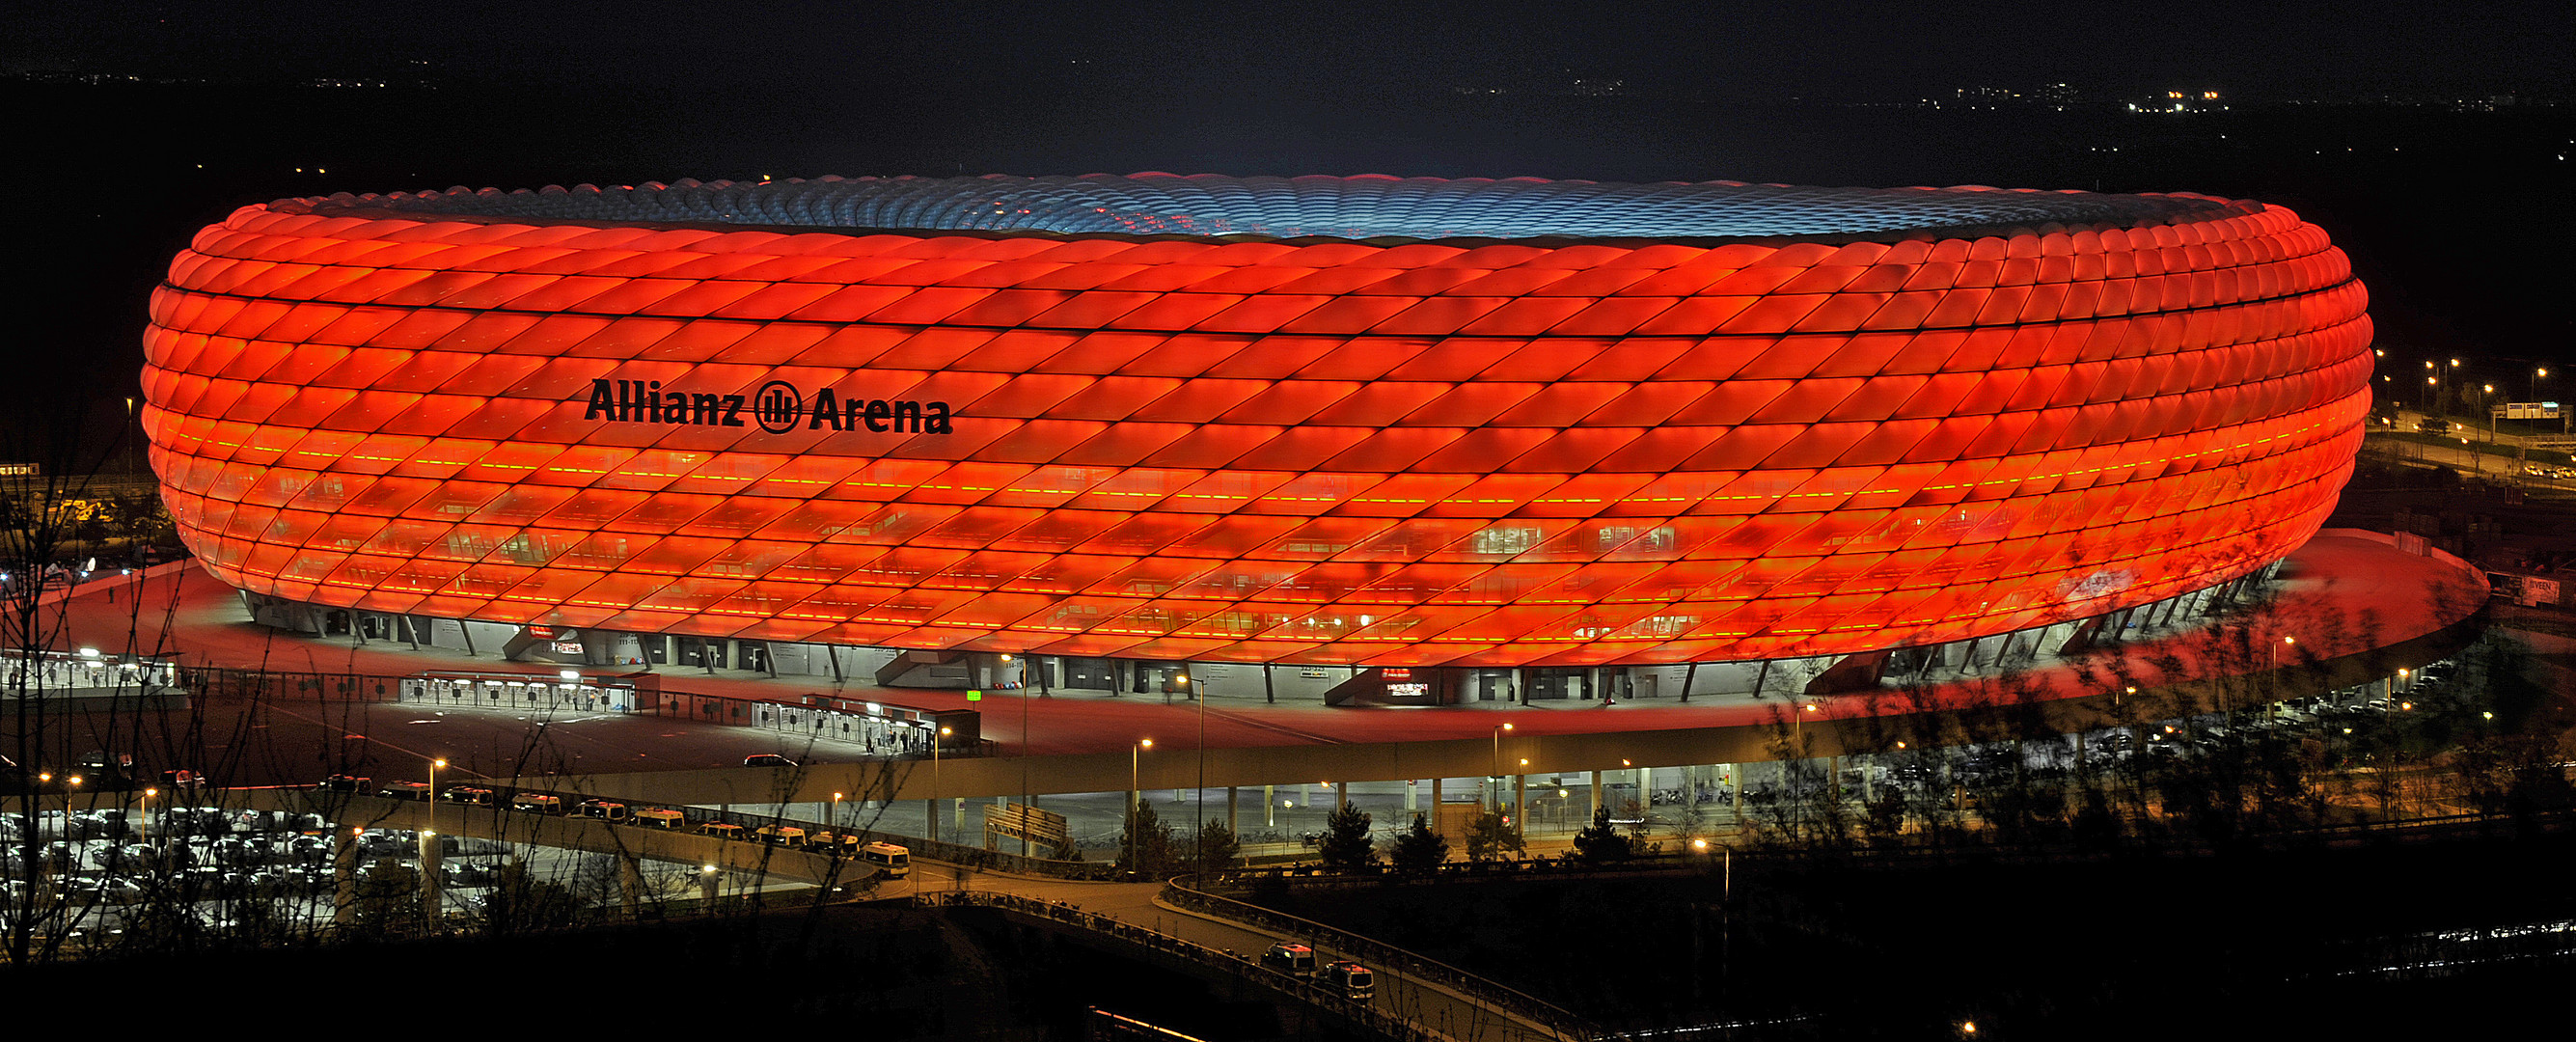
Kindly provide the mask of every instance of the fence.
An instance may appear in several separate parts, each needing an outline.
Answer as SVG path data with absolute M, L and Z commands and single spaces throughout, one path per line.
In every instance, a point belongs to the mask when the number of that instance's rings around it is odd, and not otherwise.
M 1562 1039 L 1587 1039 L 1603 1036 L 1603 1031 L 1576 1014 L 1503 984 L 1395 946 L 1309 920 L 1195 889 L 1196 878 L 1184 876 L 1166 882 L 1161 898 L 1176 907 L 1315 942 L 1367 964 L 1468 996 L 1542 1027 Z
M 1261 966 L 1256 955 L 1216 950 L 1166 933 L 1068 905 L 1011 894 L 986 891 L 952 891 L 915 896 L 915 906 L 930 908 L 987 907 L 1022 916 L 1072 927 L 1127 946 L 1152 963 L 1172 970 L 1227 973 L 1239 981 L 1269 990 L 1353 1022 L 1377 1036 L 1402 1042 L 1449 1042 L 1453 1040 L 1418 1023 L 1348 998 L 1325 980 L 1297 977 Z

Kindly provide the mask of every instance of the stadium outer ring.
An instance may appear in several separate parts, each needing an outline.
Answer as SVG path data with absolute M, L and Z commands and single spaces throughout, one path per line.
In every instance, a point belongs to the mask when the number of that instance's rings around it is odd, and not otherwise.
M 200 233 L 154 298 L 144 379 L 152 457 L 184 539 L 217 576 L 245 591 L 323 606 L 539 626 L 1000 653 L 1375 666 L 1587 666 L 1849 655 L 2073 623 L 2253 574 L 2313 534 L 2349 472 L 2367 408 L 2370 336 L 2363 291 L 2323 233 L 2280 208 L 2247 203 L 2151 226 L 1839 242 L 1404 242 L 829 230 L 487 218 L 411 212 L 345 196 L 247 207 Z M 700 408 L 679 424 L 622 418 L 620 392 L 658 381 L 740 404 L 740 428 Z M 778 434 L 755 423 L 768 381 L 797 390 L 801 422 Z M 818 390 L 870 403 L 819 427 Z

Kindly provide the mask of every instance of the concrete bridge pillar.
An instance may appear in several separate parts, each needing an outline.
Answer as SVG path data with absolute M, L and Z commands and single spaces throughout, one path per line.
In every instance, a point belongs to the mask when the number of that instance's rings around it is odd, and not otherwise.
M 333 921 L 336 926 L 345 927 L 353 926 L 357 918 L 356 897 L 356 885 L 360 848 L 357 842 L 358 828 L 334 830 L 334 875 L 335 887 Z
M 624 916 L 633 920 L 641 914 L 643 894 L 643 884 L 638 857 L 630 852 L 622 854 L 619 861 L 621 905 Z
M 422 830 L 417 833 L 420 895 L 424 925 L 434 933 L 443 920 L 441 879 L 443 875 L 442 845 L 436 832 L 429 830 Z

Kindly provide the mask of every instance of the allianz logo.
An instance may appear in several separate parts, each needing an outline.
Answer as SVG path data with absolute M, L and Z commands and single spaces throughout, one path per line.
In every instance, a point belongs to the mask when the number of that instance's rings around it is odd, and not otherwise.
M 840 395 L 830 388 L 816 389 L 810 399 L 794 385 L 784 380 L 769 380 L 750 395 L 665 390 L 661 380 L 594 379 L 583 418 L 624 423 L 742 427 L 755 425 L 767 433 L 784 434 L 797 429 L 922 434 L 953 433 L 951 406 L 943 401 L 889 400 Z

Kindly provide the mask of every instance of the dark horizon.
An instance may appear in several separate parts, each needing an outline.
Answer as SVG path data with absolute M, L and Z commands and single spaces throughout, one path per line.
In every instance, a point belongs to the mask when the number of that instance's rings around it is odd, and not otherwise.
M 412 5 L 229 2 L 46 8 L 12 14 L 12 42 L 0 45 L 0 72 L 81 71 L 241 80 L 330 78 L 621 88 L 678 80 L 731 90 L 810 89 L 856 84 L 879 90 L 961 79 L 986 86 L 1098 84 L 1133 92 L 1368 93 L 1470 86 L 1527 90 L 1584 79 L 1657 95 L 1895 97 L 1952 87 L 2062 83 L 2104 93 L 2192 88 L 2274 98 L 2397 92 L 2556 93 L 2576 84 L 2576 23 L 2560 5 L 2512 0 L 2436 5 L 2369 0 L 2318 10 L 2188 1 L 2158 5 L 2011 2 L 1980 6 L 1973 15 L 1847 3 L 1788 6 L 1641 5 L 1574 9 L 1562 4 L 1440 2 L 1297 12 L 1150 4 L 1067 13 L 1051 5 L 997 3 L 972 9 L 805 5 L 729 10 L 591 2 L 551 5 L 538 17 L 517 6 L 472 0 L 440 6 L 431 18 Z

